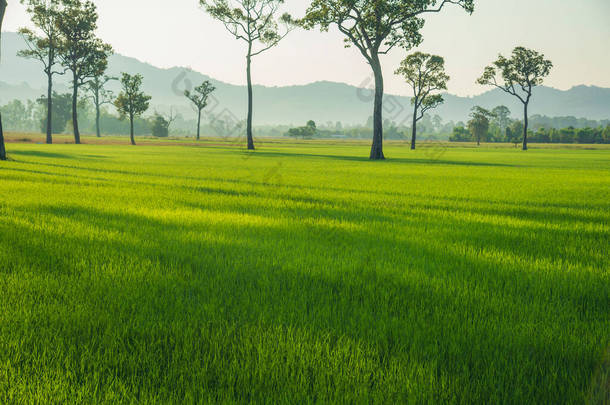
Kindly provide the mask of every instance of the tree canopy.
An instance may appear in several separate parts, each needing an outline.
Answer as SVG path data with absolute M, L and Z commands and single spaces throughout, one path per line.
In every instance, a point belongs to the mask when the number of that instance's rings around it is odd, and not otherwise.
M 436 108 L 444 102 L 442 95 L 433 93 L 447 89 L 447 83 L 450 78 L 445 72 L 444 59 L 439 56 L 418 52 L 416 52 L 407 56 L 401 63 L 400 67 L 396 70 L 395 74 L 402 75 L 413 91 L 413 95 L 411 102 L 414 108 L 413 113 L 412 136 L 411 148 L 415 150 L 416 144 L 417 126 L 417 122 L 422 119 L 428 110 Z
M 204 109 L 208 104 L 208 99 L 212 92 L 216 90 L 215 86 L 212 85 L 210 81 L 206 80 L 200 85 L 194 88 L 194 91 L 185 90 L 184 94 L 196 107 L 200 111 Z
M 518 98 L 524 104 L 524 117 L 523 150 L 527 150 L 528 124 L 528 106 L 532 96 L 532 92 L 534 87 L 542 84 L 545 77 L 549 75 L 553 65 L 550 60 L 545 59 L 544 55 L 536 51 L 522 47 L 515 47 L 510 58 L 505 57 L 500 54 L 497 60 L 490 65 L 486 67 L 482 76 L 476 82 L 482 85 L 490 85 L 500 89 L 505 92 Z
M 134 118 L 141 115 L 148 110 L 151 97 L 143 93 L 141 89 L 143 80 L 143 76 L 139 74 L 131 75 L 127 73 L 123 73 L 121 78 L 122 90 L 115 101 L 114 104 L 118 111 L 121 119 L 129 118 L 131 126 L 131 143 L 135 145 L 133 126 Z
M 509 59 L 500 54 L 498 58 L 492 65 L 486 67 L 483 74 L 477 81 L 480 85 L 490 85 L 498 88 L 516 97 L 523 103 L 527 103 L 531 97 L 533 87 L 543 84 L 544 78 L 548 76 L 553 66 L 550 60 L 545 59 L 544 55 L 536 51 L 521 47 L 516 47 L 513 51 Z
M 373 122 L 373 143 L 371 147 L 370 159 L 377 160 L 385 158 L 383 151 L 383 95 L 384 91 L 383 74 L 379 55 L 386 54 L 394 47 L 410 49 L 419 45 L 423 40 L 421 30 L 425 23 L 424 15 L 438 13 L 448 4 L 458 5 L 470 13 L 474 10 L 474 0 L 313 0 L 300 22 L 305 29 L 312 29 L 317 26 L 323 31 L 328 31 L 331 26 L 335 26 L 343 34 L 346 47 L 355 46 L 361 53 L 372 68 L 375 80 L 375 88 Z
M 474 0 L 322 0 L 313 0 L 301 22 L 304 27 L 309 28 L 319 26 L 321 30 L 327 31 L 331 25 L 336 25 L 340 32 L 346 36 L 345 40 L 346 46 L 355 45 L 367 60 L 371 60 L 375 55 L 388 53 L 395 46 L 410 49 L 420 44 L 422 40 L 421 30 L 425 22 L 423 16 L 430 13 L 439 13 L 447 4 L 454 4 L 463 8 L 470 13 L 474 10 Z

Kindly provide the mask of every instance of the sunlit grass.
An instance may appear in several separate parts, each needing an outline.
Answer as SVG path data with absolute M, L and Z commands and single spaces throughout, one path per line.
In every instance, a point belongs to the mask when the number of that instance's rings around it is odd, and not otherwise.
M 0 402 L 246 402 L 289 403 L 330 402 L 353 403 L 584 403 L 588 396 L 597 398 L 608 370 L 601 368 L 610 343 L 610 149 L 595 150 L 540 149 L 524 152 L 510 148 L 445 148 L 439 144 L 414 152 L 398 142 L 388 146 L 386 162 L 368 162 L 367 144 L 267 141 L 253 154 L 221 140 L 197 147 L 173 145 L 164 146 L 9 144 L 10 161 L 0 164 Z

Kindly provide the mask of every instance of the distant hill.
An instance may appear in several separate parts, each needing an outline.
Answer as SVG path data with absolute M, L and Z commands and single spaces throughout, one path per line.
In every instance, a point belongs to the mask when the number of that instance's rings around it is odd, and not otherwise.
M 255 86 L 255 124 L 301 124 L 311 119 L 320 123 L 340 121 L 349 124 L 364 124 L 372 112 L 369 91 L 345 84 L 326 81 L 297 86 L 277 87 Z M 187 117 L 194 113 L 182 94 L 185 89 L 209 79 L 217 88 L 215 99 L 210 107 L 215 113 L 228 112 L 240 118 L 246 113 L 246 96 L 245 87 L 224 83 L 197 72 L 182 68 L 161 69 L 129 57 L 115 55 L 110 59 L 109 74 L 119 76 L 121 72 L 144 74 L 144 90 L 153 96 L 153 107 L 163 112 L 174 106 Z M 537 87 L 529 113 L 551 116 L 573 116 L 598 120 L 610 118 L 610 89 L 591 86 L 578 86 L 566 91 L 545 87 Z M 38 62 L 23 59 L 16 56 L 17 51 L 24 48 L 22 37 L 14 33 L 2 34 L 3 47 L 3 60 L 0 66 L 0 105 L 12 99 L 33 99 L 45 93 L 45 78 Z M 475 105 L 491 108 L 500 105 L 507 105 L 516 117 L 520 117 L 521 107 L 517 101 L 499 90 L 495 89 L 474 97 L 463 97 L 447 94 L 445 104 L 434 112 L 447 121 L 465 121 L 471 108 Z M 406 97 L 386 95 L 386 117 L 399 123 L 408 120 L 411 101 Z M 56 81 L 58 91 L 68 91 L 69 76 L 59 76 Z M 118 91 L 118 83 L 112 83 L 111 88 Z

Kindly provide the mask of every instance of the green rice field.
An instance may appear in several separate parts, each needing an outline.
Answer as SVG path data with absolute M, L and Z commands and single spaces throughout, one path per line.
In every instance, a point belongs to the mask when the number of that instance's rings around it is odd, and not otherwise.
M 227 140 L 189 144 L 180 142 L 88 145 L 8 143 L 9 161 L 0 164 L 0 403 L 97 403 L 442 404 L 605 404 L 610 394 L 610 148 L 539 148 L 524 152 L 509 146 L 500 148 L 430 144 L 413 153 L 403 143 L 388 143 L 385 161 L 368 161 L 369 143 L 263 141 L 256 152 L 249 153 Z

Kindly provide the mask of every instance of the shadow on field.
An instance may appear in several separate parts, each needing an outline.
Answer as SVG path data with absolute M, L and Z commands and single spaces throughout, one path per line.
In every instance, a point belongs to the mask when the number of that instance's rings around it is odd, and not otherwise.
M 48 158 L 74 159 L 78 158 L 75 156 L 62 153 L 42 151 L 35 151 L 31 150 L 27 151 L 19 150 L 9 152 L 11 155 L 24 156 L 28 156 Z
M 24 271 L 31 274 L 24 285 L 12 285 L 5 298 L 10 317 L 14 310 L 26 311 L 37 333 L 26 324 L 3 330 L 3 336 L 19 342 L 20 361 L 8 354 L 22 377 L 37 383 L 40 369 L 57 379 L 64 375 L 74 389 L 88 389 L 102 396 L 115 387 L 120 392 L 136 392 L 140 400 L 150 395 L 183 397 L 195 388 L 207 393 L 230 392 L 234 400 L 265 401 L 295 398 L 327 400 L 376 398 L 385 402 L 404 402 L 415 397 L 423 402 L 450 402 L 447 392 L 466 402 L 568 402 L 579 399 L 598 361 L 595 322 L 602 327 L 607 313 L 608 292 L 602 283 L 583 283 L 587 274 L 552 272 L 536 275 L 500 259 L 472 257 L 450 243 L 432 243 L 421 233 L 402 238 L 388 237 L 366 228 L 331 228 L 304 223 L 297 219 L 321 215 L 340 217 L 346 212 L 300 209 L 282 225 L 224 220 L 213 222 L 148 216 L 76 206 L 41 206 L 31 220 L 25 211 L 20 222 L 0 217 L 3 275 Z M 511 242 L 493 235 L 491 225 L 485 229 L 487 244 Z M 357 222 L 359 211 L 344 219 Z
M 382 162 L 391 163 L 431 164 L 442 165 L 473 166 L 496 167 L 521 167 L 517 165 L 497 163 L 464 161 L 454 160 L 447 160 L 432 158 L 425 159 L 419 158 L 388 158 Z M 336 160 L 342 160 L 364 162 L 373 162 L 369 158 L 360 156 L 331 155 L 325 154 L 303 153 L 280 152 L 261 151 L 259 150 L 249 155 L 253 157 L 259 156 L 268 157 L 286 157 L 291 158 L 295 157 L 310 158 L 322 158 Z

